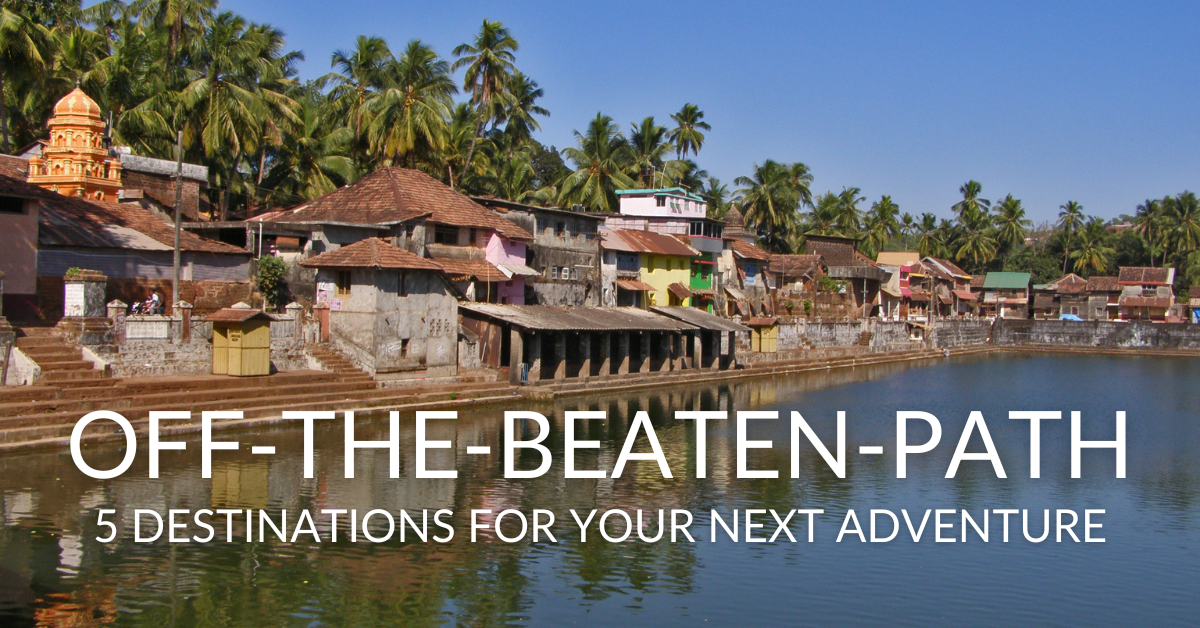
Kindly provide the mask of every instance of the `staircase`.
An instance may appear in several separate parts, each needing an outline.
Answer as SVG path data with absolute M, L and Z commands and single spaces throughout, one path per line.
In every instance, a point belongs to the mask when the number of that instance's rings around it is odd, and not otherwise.
M 858 343 L 859 346 L 868 347 L 870 346 L 870 343 L 873 337 L 873 333 L 869 331 L 863 331 L 860 335 Z
M 329 345 L 310 344 L 306 346 L 307 353 L 318 361 L 324 370 L 338 374 L 344 377 L 353 377 L 360 376 L 370 380 L 369 376 L 340 353 Z
M 58 335 L 53 328 L 43 327 L 23 327 L 16 330 L 18 336 L 14 345 L 28 357 L 38 364 L 41 370 L 41 376 L 36 383 L 64 388 L 87 388 L 111 386 L 115 381 L 103 371 L 95 369 L 92 363 L 82 359 L 82 349 L 69 343 Z

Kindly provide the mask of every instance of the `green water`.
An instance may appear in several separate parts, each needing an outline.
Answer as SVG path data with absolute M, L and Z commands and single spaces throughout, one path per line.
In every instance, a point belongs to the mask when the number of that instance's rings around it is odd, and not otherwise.
M 132 468 L 118 479 L 99 481 L 82 476 L 65 450 L 0 457 L 0 625 L 266 626 L 587 625 L 832 625 L 1195 625 L 1200 602 L 1200 360 L 1072 355 L 957 359 L 914 365 L 887 365 L 689 388 L 590 397 L 530 408 L 551 416 L 552 469 L 540 479 L 505 480 L 502 457 L 465 454 L 471 444 L 501 449 L 501 408 L 484 408 L 432 427 L 429 439 L 454 438 L 454 450 L 430 452 L 430 468 L 458 468 L 457 480 L 415 480 L 413 420 L 403 421 L 401 479 L 389 479 L 386 451 L 359 452 L 354 479 L 345 479 L 341 420 L 316 432 L 315 478 L 303 479 L 302 433 L 297 429 L 217 434 L 243 443 L 237 452 L 214 452 L 213 479 L 201 479 L 199 445 L 163 454 L 161 479 L 148 479 L 144 442 Z M 447 544 L 392 540 L 377 544 L 324 541 L 246 543 L 241 524 L 235 525 L 235 542 L 202 543 L 133 543 L 131 524 L 113 544 L 98 543 L 97 508 L 117 508 L 119 521 L 135 508 L 310 510 L 453 509 L 456 537 Z M 1010 543 L 1001 543 L 994 519 L 991 540 L 944 543 L 906 541 L 906 530 L 892 543 L 834 542 L 846 509 L 866 510 L 982 509 L 1103 509 L 1103 544 L 1027 542 L 1015 528 Z M 709 423 L 707 479 L 696 479 L 695 426 L 670 417 L 681 409 L 800 410 L 827 444 L 832 442 L 836 410 L 848 411 L 848 477 L 839 480 L 807 444 L 802 450 L 800 478 L 790 479 L 787 421 L 756 422 L 750 437 L 776 440 L 776 448 L 751 456 L 751 467 L 781 469 L 780 479 L 737 479 L 733 421 Z M 611 469 L 635 412 L 647 410 L 675 477 L 664 480 L 654 463 L 632 463 L 619 479 L 562 479 L 562 412 L 571 409 L 605 410 L 609 420 L 581 422 L 577 438 L 601 440 L 603 448 L 580 454 L 577 467 Z M 1096 421 L 1084 438 L 1112 438 L 1113 411 L 1128 411 L 1128 478 L 1115 480 L 1112 453 L 1085 453 L 1082 479 L 1070 479 L 1069 421 L 1047 422 L 1043 429 L 1041 479 L 1029 479 L 1029 423 L 1005 420 L 1008 410 L 1079 410 Z M 586 543 L 579 543 L 569 509 L 690 509 L 697 543 L 604 543 L 593 528 Z M 808 528 L 798 516 L 790 527 L 798 543 L 709 542 L 709 511 L 824 508 L 808 544 Z M 550 509 L 557 516 L 558 543 L 503 543 L 490 533 L 470 543 L 469 510 Z M 941 418 L 944 437 L 935 452 L 910 459 L 908 479 L 895 478 L 895 411 L 926 410 Z M 1009 477 L 998 480 L 987 463 L 965 462 L 954 480 L 942 477 L 969 411 L 982 410 Z M 111 448 L 88 452 L 96 468 L 114 467 L 124 452 Z M 359 427 L 358 439 L 381 438 L 385 421 Z M 858 446 L 883 444 L 884 456 L 858 455 Z M 251 455 L 249 445 L 275 445 L 273 456 Z

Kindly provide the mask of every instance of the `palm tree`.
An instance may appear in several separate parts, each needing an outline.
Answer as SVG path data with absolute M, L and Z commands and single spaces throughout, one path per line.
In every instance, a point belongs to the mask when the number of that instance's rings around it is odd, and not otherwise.
M 1185 191 L 1170 199 L 1166 204 L 1171 225 L 1171 239 L 1174 244 L 1175 252 L 1184 258 L 1200 246 L 1200 204 L 1194 192 Z
M 909 245 L 908 238 L 914 233 L 917 226 L 916 221 L 912 215 L 904 211 L 900 218 L 901 230 L 904 236 L 904 247 L 907 251 Z
M 1077 246 L 1076 250 L 1070 253 L 1070 257 L 1075 260 L 1074 271 L 1080 273 L 1087 273 L 1091 271 L 1098 274 L 1103 273 L 1108 269 L 1108 257 L 1114 254 L 1114 249 L 1105 245 L 1107 229 L 1103 220 L 1092 216 L 1078 231 Z
M 755 164 L 752 177 L 737 177 L 733 183 L 744 187 L 736 192 L 747 225 L 757 230 L 766 245 L 779 251 L 788 251 L 793 236 L 798 235 L 801 223 L 800 208 L 811 201 L 811 193 L 809 187 L 813 177 L 804 163 L 783 164 L 767 159 L 762 165 Z
M 353 180 L 355 172 L 352 160 L 345 154 L 353 138 L 349 128 L 330 124 L 323 116 L 317 105 L 309 103 L 303 106 L 299 114 L 301 122 L 295 133 L 289 134 L 263 183 L 270 191 L 268 200 L 277 205 L 290 205 L 325 194 Z
M 639 124 L 631 124 L 632 130 L 628 140 L 628 160 L 626 174 L 639 183 L 639 187 L 656 187 L 655 173 L 661 174 L 670 180 L 677 176 L 679 172 L 664 173 L 664 158 L 670 149 L 670 145 L 665 140 L 668 129 L 656 123 L 653 117 L 647 117 Z M 646 179 L 642 179 L 643 172 L 648 175 Z
M 373 158 L 391 166 L 403 161 L 410 167 L 415 166 L 418 152 L 441 151 L 446 143 L 447 121 L 450 115 L 451 97 L 456 88 L 450 76 L 450 65 L 420 40 L 411 40 L 394 63 L 388 64 L 385 88 L 365 104 L 369 121 L 366 132 Z
M 865 218 L 865 237 L 864 246 L 871 257 L 877 253 L 901 231 L 901 225 L 898 217 L 899 213 L 899 206 L 894 203 L 889 195 L 883 195 L 879 201 L 873 203 Z
M 917 246 L 919 254 L 923 257 L 927 256 L 940 257 L 944 255 L 945 247 L 944 235 L 938 224 L 938 219 L 936 215 L 926 212 L 921 215 L 917 228 L 917 232 L 919 236 Z
M 862 213 L 858 206 L 859 203 L 866 200 L 861 194 L 861 189 L 856 187 L 844 187 L 842 192 L 837 195 L 838 201 L 838 212 L 834 223 L 839 235 L 849 238 L 858 238 L 862 224 Z
M 332 54 L 331 63 L 334 71 L 321 78 L 322 83 L 332 83 L 327 100 L 331 116 L 337 119 L 348 119 L 353 141 L 361 142 L 364 136 L 364 117 L 368 112 L 364 106 L 387 81 L 387 66 L 394 58 L 385 41 L 378 37 L 359 36 L 352 50 L 339 49 Z
M 227 12 L 217 16 L 192 53 L 201 61 L 198 77 L 186 86 L 179 95 L 177 117 L 183 120 L 184 142 L 189 145 L 199 141 L 208 159 L 217 160 L 223 171 L 225 198 L 221 205 L 222 219 L 227 217 L 229 194 L 243 157 L 254 152 L 259 146 L 263 121 L 278 113 L 292 123 L 300 123 L 295 113 L 296 103 L 284 94 L 261 86 L 258 80 L 278 58 L 273 55 L 273 46 L 261 30 L 248 28 L 243 18 Z
M 694 104 L 686 103 L 677 114 L 672 114 L 671 118 L 675 121 L 676 127 L 670 131 L 668 137 L 675 147 L 677 158 L 683 159 L 690 153 L 697 156 L 705 140 L 705 136 L 701 131 L 711 130 L 711 126 L 703 121 L 704 113 Z
M 704 189 L 700 192 L 700 196 L 705 199 L 708 217 L 718 219 L 722 218 L 732 205 L 729 199 L 729 192 L 728 187 L 715 177 L 708 177 Z
M 494 109 L 498 97 L 502 95 L 509 84 L 514 71 L 515 53 L 520 45 L 501 22 L 484 19 L 481 29 L 471 44 L 461 44 L 452 51 L 457 58 L 451 69 L 466 68 L 463 85 L 463 90 L 471 94 L 471 102 L 476 107 L 477 119 L 476 130 L 465 161 L 469 164 L 478 139 L 487 124 L 497 118 Z
M 1065 253 L 1064 257 L 1063 274 L 1067 272 L 1068 264 L 1070 257 L 1070 250 L 1073 237 L 1075 232 L 1083 222 L 1084 217 L 1082 205 L 1074 201 L 1069 201 L 1060 207 L 1060 212 L 1058 216 L 1057 225 L 1064 235 Z
M 1161 245 L 1167 221 L 1161 200 L 1155 199 L 1148 199 L 1142 204 L 1137 206 L 1134 221 L 1134 227 L 1144 239 L 1149 250 L 1151 267 L 1154 266 L 1154 249 Z
M 577 168 L 560 182 L 559 205 L 566 206 L 580 203 L 592 211 L 611 211 L 617 207 L 616 190 L 633 188 L 636 184 L 623 172 L 622 164 L 627 160 L 628 145 L 611 118 L 600 113 L 590 122 L 585 133 L 574 132 L 578 146 L 564 149 L 564 155 Z
M 1000 245 L 1010 248 L 1023 244 L 1033 222 L 1027 218 L 1020 200 L 1009 194 L 997 205 L 997 212 L 994 219 L 994 224 L 997 229 L 997 237 Z
M 973 179 L 961 186 L 959 191 L 963 198 L 952 207 L 961 222 L 966 214 L 970 214 L 975 215 L 981 212 L 986 213 L 990 206 L 990 200 L 979 198 L 981 191 L 981 184 Z
M 140 16 L 145 26 L 161 30 L 165 30 L 168 38 L 167 53 L 163 60 L 165 67 L 170 67 L 177 53 L 188 46 L 193 39 L 200 37 L 210 24 L 218 5 L 218 0 L 138 0 L 131 5 L 131 9 Z
M 814 203 L 805 227 L 805 232 L 817 235 L 835 235 L 835 225 L 839 212 L 840 202 L 837 196 L 831 192 L 826 192 L 817 198 Z
M 11 8 L 7 2 L 0 5 L 0 133 L 2 137 L 4 153 L 10 151 L 10 138 L 9 117 L 7 105 L 7 93 L 11 88 L 9 84 L 19 72 L 36 73 L 44 70 L 50 59 L 49 51 L 51 35 L 49 30 Z
M 505 124 L 504 132 L 516 143 L 523 143 L 531 138 L 533 131 L 542 129 L 534 116 L 549 116 L 551 112 L 535 103 L 538 99 L 544 96 L 544 92 L 536 82 L 520 71 L 514 71 L 509 81 L 502 107 L 501 122 Z
M 997 243 L 992 234 L 990 217 L 985 213 L 979 210 L 968 210 L 964 215 L 964 219 L 961 224 L 964 228 L 957 240 L 956 258 L 961 261 L 969 259 L 976 270 L 980 269 L 993 259 L 997 250 Z

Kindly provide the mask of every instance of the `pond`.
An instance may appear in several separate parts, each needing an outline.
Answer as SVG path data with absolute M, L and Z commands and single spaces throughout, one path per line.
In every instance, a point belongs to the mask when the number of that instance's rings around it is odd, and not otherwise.
M 1200 609 L 1200 361 L 1185 358 L 1069 355 L 1005 355 L 874 366 L 689 387 L 573 398 L 542 405 L 481 408 L 432 424 L 428 439 L 455 438 L 453 450 L 430 451 L 429 468 L 458 468 L 458 479 L 415 479 L 413 417 L 402 420 L 400 479 L 388 478 L 388 452 L 362 449 L 356 456 L 355 479 L 345 479 L 342 421 L 317 422 L 313 479 L 304 479 L 303 431 L 292 427 L 216 435 L 242 441 L 241 450 L 213 452 L 212 479 L 201 478 L 199 444 L 191 438 L 187 452 L 163 452 L 160 479 L 149 479 L 143 442 L 132 467 L 117 479 L 96 481 L 79 473 L 66 449 L 0 457 L 0 625 L 260 626 L 593 625 L 842 625 L 1015 624 L 1192 625 Z M 284 544 L 267 527 L 265 541 L 247 544 L 240 519 L 229 543 L 222 522 L 212 543 L 134 543 L 131 519 L 133 509 L 264 509 L 272 513 L 339 509 L 405 511 L 452 509 L 455 538 L 446 544 L 395 535 L 385 543 L 348 542 L 344 526 L 337 542 L 308 538 Z M 957 541 L 936 543 L 933 516 L 919 543 L 906 526 L 888 543 L 865 543 L 852 534 L 837 541 L 847 508 L 856 510 L 867 537 L 871 509 L 909 512 L 916 526 L 927 509 L 966 511 L 981 525 L 985 509 L 1029 510 L 1032 536 L 1042 533 L 1044 510 L 1105 510 L 1094 533 L 1105 543 L 1029 542 L 1014 515 L 1008 543 L 1001 540 L 1001 519 L 993 512 L 988 543 L 972 529 L 963 542 L 957 513 L 942 534 Z M 675 477 L 664 478 L 655 462 L 631 462 L 619 479 L 563 479 L 563 411 L 605 410 L 607 420 L 578 421 L 576 439 L 600 440 L 601 447 L 577 454 L 578 469 L 612 469 L 635 413 L 646 410 Z M 659 508 L 694 512 L 693 542 L 605 542 L 593 527 L 581 543 L 570 510 L 645 509 L 656 527 Z M 504 409 L 535 409 L 550 418 L 551 470 L 536 479 L 505 479 L 501 456 L 466 454 L 467 446 L 502 447 Z M 751 450 L 748 467 L 780 470 L 778 479 L 738 479 L 735 420 L 708 422 L 706 478 L 697 480 L 696 422 L 673 419 L 676 409 L 780 410 L 782 421 L 750 421 L 749 438 L 774 440 L 774 449 Z M 710 541 L 710 510 L 731 520 L 734 509 L 821 509 L 811 528 L 802 514 L 772 543 L 734 542 L 721 531 Z M 486 529 L 471 543 L 470 510 L 552 510 L 558 542 L 503 542 Z M 802 441 L 799 478 L 791 478 L 789 413 L 795 409 L 832 449 L 837 411 L 847 412 L 847 477 L 839 479 L 807 440 Z M 933 453 L 908 457 L 907 478 L 896 478 L 896 411 L 923 410 L 940 418 L 944 436 Z M 1082 412 L 1085 439 L 1112 439 L 1115 411 L 1127 411 L 1127 478 L 1116 479 L 1112 450 L 1085 451 L 1080 479 L 1071 479 L 1070 413 Z M 989 462 L 965 461 L 953 480 L 944 477 L 955 446 L 972 410 L 981 411 L 1008 476 L 999 480 Z M 1042 422 L 1040 478 L 1030 479 L 1030 422 L 1007 419 L 1009 410 L 1061 410 L 1064 420 Z M 98 508 L 113 508 L 124 525 L 116 542 L 99 543 Z M 114 446 L 87 453 L 96 468 L 114 467 L 124 453 Z M 357 439 L 385 439 L 387 420 L 360 420 Z M 249 445 L 275 446 L 274 456 L 253 455 Z M 883 444 L 883 455 L 859 455 L 859 447 Z M 761 514 L 766 538 L 777 528 L 769 514 Z M 910 443 L 928 439 L 927 429 L 910 431 Z M 984 450 L 977 433 L 968 450 Z

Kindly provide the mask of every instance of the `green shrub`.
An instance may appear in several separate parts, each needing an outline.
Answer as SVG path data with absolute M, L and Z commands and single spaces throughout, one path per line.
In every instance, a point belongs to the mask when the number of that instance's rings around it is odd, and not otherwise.
M 266 256 L 258 259 L 257 280 L 258 290 L 269 304 L 277 308 L 285 304 L 288 295 L 284 278 L 288 270 L 287 264 L 280 258 L 272 256 Z

